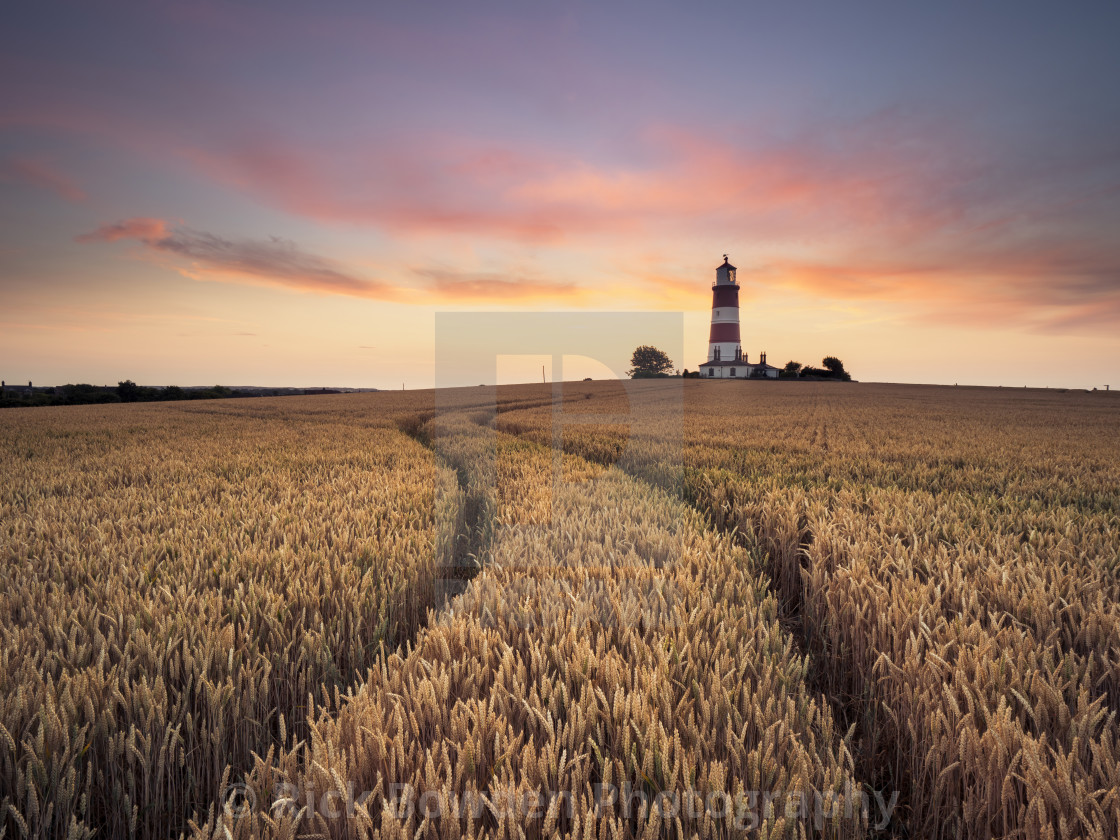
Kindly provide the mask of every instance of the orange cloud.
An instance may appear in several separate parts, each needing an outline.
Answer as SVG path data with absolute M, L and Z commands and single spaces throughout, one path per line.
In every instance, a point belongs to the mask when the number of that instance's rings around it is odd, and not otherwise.
M 572 283 L 509 277 L 491 273 L 471 273 L 432 269 L 416 269 L 415 273 L 428 281 L 441 300 L 493 300 L 498 301 L 535 299 L 572 301 L 587 297 L 587 290 Z
M 962 251 L 954 256 L 936 259 L 920 254 L 890 262 L 853 259 L 845 263 L 813 263 L 790 260 L 774 260 L 753 278 L 769 285 L 791 288 L 827 299 L 869 300 L 894 304 L 904 320 L 958 326 L 992 327 L 1013 325 L 1048 333 L 1074 333 L 1086 330 L 1113 330 L 1120 321 L 1120 259 L 1106 251 L 1071 254 L 1043 243 L 1034 246 L 1022 245 L 1006 252 Z

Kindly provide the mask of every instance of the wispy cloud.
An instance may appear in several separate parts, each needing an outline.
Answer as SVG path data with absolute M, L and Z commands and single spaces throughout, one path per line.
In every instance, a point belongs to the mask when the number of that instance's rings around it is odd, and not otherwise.
M 588 297 L 588 290 L 570 282 L 561 282 L 510 276 L 492 273 L 459 272 L 448 269 L 417 269 L 413 272 L 435 291 L 442 300 L 522 300 L 530 298 L 536 299 L 569 300 Z
M 640 128 L 629 138 L 634 154 L 595 161 L 539 145 L 499 146 L 465 137 L 307 146 L 263 132 L 178 150 L 210 178 L 285 211 L 327 224 L 374 228 L 407 237 L 449 237 L 539 252 L 541 246 L 601 253 L 662 242 L 661 250 L 700 240 L 737 252 L 744 281 L 840 299 L 888 300 L 915 319 L 958 308 L 962 316 L 1051 330 L 1101 329 L 1117 325 L 1111 314 L 1120 253 L 1102 229 L 1120 216 L 1120 190 L 1102 175 L 1120 167 L 1120 155 L 1064 165 L 1061 172 L 1024 172 L 1025 163 L 995 164 L 969 147 L 963 129 L 929 115 L 889 109 L 848 125 L 832 125 L 771 141 L 731 131 L 714 137 L 670 126 Z M 111 225 L 84 236 L 83 241 L 134 239 L 160 253 L 188 261 L 191 277 L 381 299 L 410 300 L 417 284 L 453 301 L 554 300 L 594 306 L 601 291 L 563 277 L 541 278 L 515 267 L 473 271 L 395 268 L 402 282 L 379 282 L 281 239 L 235 240 L 186 228 L 142 228 L 162 222 L 148 219 Z M 695 274 L 674 278 L 666 266 L 642 265 L 664 305 L 689 305 Z M 636 278 L 607 270 L 607 286 L 623 286 Z
M 74 180 L 50 163 L 44 160 L 35 158 L 16 158 L 10 160 L 0 168 L 0 180 L 28 185 L 52 192 L 68 201 L 76 203 L 85 202 L 87 195 Z
M 148 244 L 153 244 L 165 238 L 168 234 L 168 223 L 161 219 L 142 217 L 137 217 L 101 226 L 89 233 L 76 236 L 75 240 L 80 243 L 113 242 L 120 240 L 136 240 Z
M 260 240 L 232 240 L 210 233 L 184 228 L 172 228 L 163 219 L 133 218 L 105 226 L 76 238 L 80 242 L 113 242 L 125 239 L 138 241 L 152 251 L 185 259 L 190 265 L 183 272 L 198 279 L 263 284 L 304 292 L 344 295 L 377 299 L 397 299 L 399 290 L 388 284 L 360 277 L 346 270 L 330 259 L 303 251 L 292 241 L 277 237 Z
M 605 165 L 543 148 L 512 149 L 478 144 L 462 137 L 438 146 L 431 143 L 382 144 L 373 155 L 368 146 L 352 151 L 335 149 L 329 156 L 288 144 L 278 138 L 260 137 L 225 149 L 192 151 L 193 161 L 211 177 L 292 213 L 325 222 L 366 224 L 417 235 L 478 235 L 526 243 L 648 233 L 666 229 L 723 232 L 748 222 L 769 232 L 789 231 L 794 221 L 803 228 L 826 219 L 889 218 L 886 178 L 878 181 L 865 169 L 814 159 L 811 150 L 792 154 L 785 150 L 748 150 L 675 131 L 659 129 L 634 140 L 643 150 L 646 165 Z
M 978 328 L 1019 327 L 1038 332 L 1070 334 L 1088 330 L 1114 330 L 1120 323 L 1120 258 L 1107 247 L 1084 247 L 1078 254 L 1045 242 L 1001 246 L 959 243 L 952 254 L 927 251 L 898 255 L 889 260 L 852 254 L 847 261 L 815 262 L 777 259 L 757 270 L 755 278 L 768 285 L 793 289 L 826 299 L 877 301 L 892 304 L 906 321 Z
M 160 218 L 136 217 L 105 225 L 75 238 L 80 243 L 138 242 L 150 252 L 175 259 L 180 272 L 195 279 L 274 286 L 296 291 L 428 304 L 433 298 L 425 292 L 434 292 L 440 301 L 480 301 L 573 300 L 586 298 L 589 290 L 570 282 L 488 272 L 464 272 L 446 268 L 435 269 L 417 268 L 410 272 L 416 282 L 400 285 L 371 280 L 328 258 L 304 251 L 292 241 L 274 236 L 264 240 L 234 239 L 174 225 Z
M 747 282 L 797 289 L 835 299 L 889 299 L 919 318 L 944 303 L 989 319 L 1029 326 L 1044 322 L 1058 329 L 1094 328 L 1104 316 L 1071 318 L 1066 310 L 1097 302 L 1106 314 L 1115 288 L 1120 252 L 1105 231 L 1108 219 L 1120 220 L 1120 190 L 1106 176 L 1120 171 L 1120 155 L 1093 155 L 1083 160 L 995 162 L 972 145 L 965 126 L 936 114 L 890 108 L 850 123 L 813 126 L 779 140 L 765 140 L 741 131 L 712 136 L 670 126 L 646 127 L 629 136 L 633 153 L 614 163 L 592 161 L 538 146 L 496 147 L 461 137 L 407 144 L 381 143 L 377 153 L 334 147 L 329 157 L 270 137 L 254 137 L 252 143 L 199 153 L 195 159 L 210 175 L 285 210 L 323 222 L 369 225 L 417 236 L 463 235 L 534 248 L 540 245 L 600 249 L 627 243 L 717 241 L 750 263 L 741 273 Z M 577 298 L 586 291 L 577 284 L 535 281 L 513 275 L 426 272 L 425 280 L 447 297 Z M 676 303 L 692 290 L 659 266 L 642 267 L 664 297 Z M 611 283 L 626 282 L 625 269 Z
M 975 197 L 967 191 L 977 178 L 978 167 L 949 127 L 929 117 L 891 109 L 848 125 L 815 126 L 781 140 L 755 135 L 744 129 L 713 135 L 671 125 L 638 126 L 621 139 L 627 154 L 591 158 L 539 143 L 504 146 L 464 136 L 335 144 L 328 151 L 262 132 L 186 152 L 206 175 L 284 210 L 323 222 L 370 225 L 414 235 L 471 235 L 524 243 L 553 243 L 619 237 L 702 235 L 778 241 L 831 238 L 859 231 L 909 238 L 933 227 L 972 220 Z

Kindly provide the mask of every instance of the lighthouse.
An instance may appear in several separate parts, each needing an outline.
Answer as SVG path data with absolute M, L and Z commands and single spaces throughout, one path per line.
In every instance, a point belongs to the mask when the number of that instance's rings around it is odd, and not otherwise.
M 736 277 L 736 267 L 730 264 L 725 253 L 723 263 L 716 268 L 716 281 L 713 286 L 712 312 L 707 361 L 699 366 L 699 372 L 702 378 L 743 379 L 778 379 L 779 370 L 766 363 L 766 352 L 761 353 L 759 361 L 753 364 L 749 362 L 748 355 L 742 352 L 739 316 L 739 287 Z
M 712 312 L 708 356 L 708 362 L 737 362 L 741 360 L 741 349 L 739 315 L 739 286 L 736 281 L 736 268 L 728 262 L 728 257 L 724 254 L 724 261 L 716 270 L 716 281 L 713 287 Z

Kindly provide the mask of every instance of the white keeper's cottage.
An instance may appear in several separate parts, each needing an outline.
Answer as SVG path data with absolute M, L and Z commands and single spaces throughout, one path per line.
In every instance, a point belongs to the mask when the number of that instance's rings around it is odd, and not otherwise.
M 758 362 L 750 364 L 748 354 L 743 352 L 740 339 L 739 308 L 738 296 L 740 288 L 736 281 L 736 268 L 728 262 L 728 257 L 724 254 L 724 261 L 716 270 L 716 281 L 713 287 L 712 315 L 708 354 L 708 361 L 699 366 L 701 378 L 777 378 L 780 371 L 766 362 L 766 353 L 762 351 Z

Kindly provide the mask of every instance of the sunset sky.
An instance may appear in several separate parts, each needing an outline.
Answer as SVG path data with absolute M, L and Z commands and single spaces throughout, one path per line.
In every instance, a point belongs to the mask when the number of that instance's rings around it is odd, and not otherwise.
M 0 377 L 10 382 L 307 385 L 431 387 L 437 311 L 683 311 L 683 369 L 705 361 L 711 284 L 724 252 L 740 268 L 743 349 L 779 365 L 837 354 L 860 380 L 1120 388 L 1120 2 L 1004 2 L 512 3 L 199 1 L 11 4 L 0 27 Z M 577 331 L 568 354 L 596 355 Z

